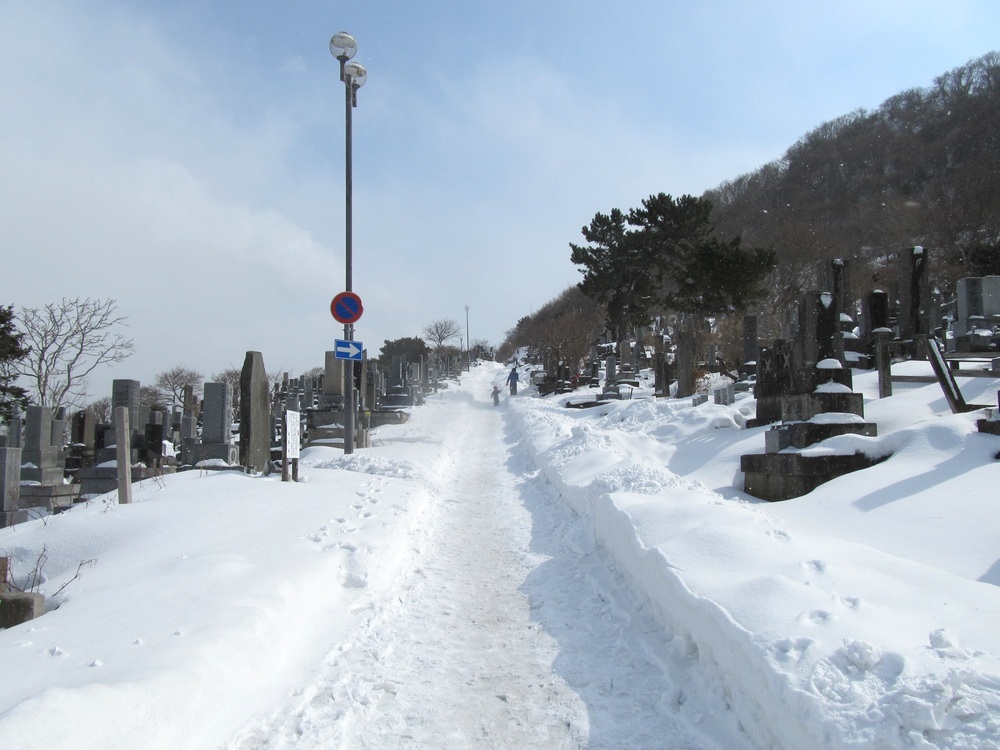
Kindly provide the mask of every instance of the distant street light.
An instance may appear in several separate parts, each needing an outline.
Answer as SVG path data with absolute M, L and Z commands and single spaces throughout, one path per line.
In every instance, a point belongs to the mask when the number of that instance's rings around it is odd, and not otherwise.
M 468 366 L 471 371 L 471 340 L 469 337 L 469 305 L 465 305 L 466 317 L 466 324 L 467 332 L 466 330 L 467 360 Z
M 345 86 L 345 174 L 346 178 L 345 249 L 346 282 L 345 291 L 352 292 L 353 259 L 352 254 L 352 109 L 357 106 L 357 89 L 365 84 L 367 76 L 366 68 L 355 62 L 349 62 L 358 49 L 354 37 L 345 32 L 339 32 L 331 38 L 329 45 L 331 53 L 340 62 L 340 77 Z M 344 423 L 344 454 L 351 454 L 354 449 L 355 397 L 354 388 L 354 360 L 346 360 L 344 371 L 345 416 Z M 353 324 L 344 323 L 344 340 L 353 341 Z

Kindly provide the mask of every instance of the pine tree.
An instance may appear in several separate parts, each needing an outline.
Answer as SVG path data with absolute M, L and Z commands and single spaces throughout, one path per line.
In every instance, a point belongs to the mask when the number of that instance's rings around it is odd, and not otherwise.
M 775 264 L 775 252 L 762 247 L 742 248 L 739 236 L 727 242 L 716 239 L 710 220 L 712 205 L 708 200 L 687 195 L 676 199 L 661 192 L 642 201 L 642 207 L 625 214 L 616 208 L 608 215 L 598 214 L 582 232 L 589 245 L 581 246 L 570 243 L 572 263 L 583 266 L 584 279 L 579 285 L 582 291 L 606 305 L 609 326 L 616 341 L 624 336 L 629 328 L 644 324 L 657 309 L 702 315 L 742 311 L 748 303 L 763 293 L 762 283 Z
M 0 306 L 0 423 L 9 424 L 15 405 L 23 409 L 28 405 L 27 390 L 14 384 L 19 376 L 11 366 L 22 359 L 30 352 L 23 342 L 24 334 L 18 332 L 15 326 L 12 306 L 4 307 Z

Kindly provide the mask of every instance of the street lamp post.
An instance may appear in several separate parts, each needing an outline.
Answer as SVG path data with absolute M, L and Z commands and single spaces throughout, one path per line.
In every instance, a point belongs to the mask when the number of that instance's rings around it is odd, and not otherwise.
M 367 70 L 357 62 L 349 62 L 358 49 L 354 37 L 345 32 L 339 32 L 331 38 L 329 45 L 331 53 L 340 62 L 340 77 L 345 86 L 345 258 L 346 277 L 345 290 L 352 293 L 353 256 L 352 239 L 353 230 L 352 203 L 352 173 L 353 169 L 352 146 L 352 109 L 357 106 L 357 90 L 366 83 Z M 346 360 L 344 370 L 344 454 L 351 454 L 354 449 L 355 402 L 354 379 L 354 360 Z M 344 339 L 353 342 L 353 323 L 344 323 Z
M 469 371 L 471 372 L 471 340 L 469 337 L 469 305 L 465 305 L 466 319 L 466 336 L 467 358 L 467 363 Z

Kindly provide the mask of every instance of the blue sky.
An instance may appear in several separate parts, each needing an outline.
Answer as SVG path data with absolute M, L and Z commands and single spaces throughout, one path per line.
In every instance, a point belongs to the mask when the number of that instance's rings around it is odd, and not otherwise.
M 138 349 L 132 359 L 92 380 L 93 397 L 107 395 L 113 376 L 151 382 L 156 373 L 181 365 L 209 374 L 242 363 L 246 350 L 262 350 L 267 368 L 298 373 L 318 365 L 343 330 L 329 315 L 329 301 L 344 288 L 344 95 L 328 38 L 341 29 L 354 35 L 369 76 L 354 112 L 354 288 L 366 305 L 355 335 L 375 355 L 385 340 L 417 335 L 431 321 L 452 317 L 475 338 L 499 343 L 506 330 L 579 279 L 567 248 L 596 212 L 635 206 L 651 193 L 696 194 L 781 156 L 797 139 L 823 122 L 861 107 L 870 109 L 904 89 L 930 86 L 935 77 L 999 47 L 1000 3 L 990 1 L 906 2 L 546 2 L 288 2 L 179 0 L 168 3 L 0 0 L 0 256 L 5 270 L 1 304 L 36 306 L 75 295 L 117 299 Z

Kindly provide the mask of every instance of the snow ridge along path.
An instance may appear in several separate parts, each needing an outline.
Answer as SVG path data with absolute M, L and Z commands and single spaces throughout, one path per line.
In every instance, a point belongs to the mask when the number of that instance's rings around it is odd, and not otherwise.
M 698 706 L 686 695 L 683 664 L 674 680 L 663 670 L 672 668 L 660 655 L 670 653 L 659 625 L 644 613 L 593 541 L 593 536 L 539 474 L 500 410 L 492 406 L 485 383 L 481 402 L 464 393 L 450 393 L 422 408 L 416 418 L 447 419 L 452 428 L 443 454 L 451 462 L 436 476 L 428 507 L 412 525 L 409 550 L 399 580 L 369 602 L 364 623 L 328 655 L 313 684 L 269 719 L 244 729 L 229 746 L 232 750 L 420 747 L 679 748 L 750 747 L 746 737 L 732 731 L 733 720 L 694 725 L 707 715 L 730 713 L 725 706 Z

